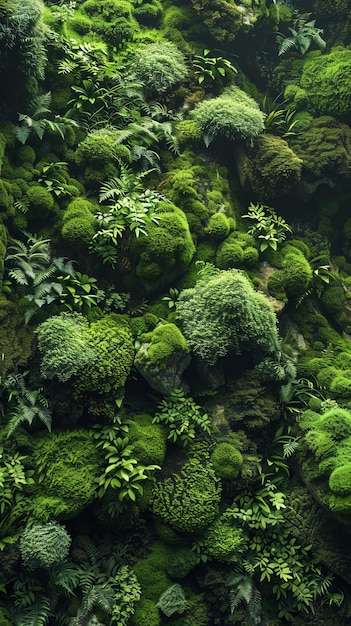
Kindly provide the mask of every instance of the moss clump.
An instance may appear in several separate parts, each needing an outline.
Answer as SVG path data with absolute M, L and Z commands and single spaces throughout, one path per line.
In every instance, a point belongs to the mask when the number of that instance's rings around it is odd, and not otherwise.
M 116 140 L 113 132 L 109 129 L 102 129 L 102 130 L 91 132 L 79 145 L 75 153 L 75 157 L 76 163 L 80 166 L 90 164 L 94 167 L 100 167 L 116 159 Z
M 329 478 L 329 486 L 332 492 L 338 495 L 345 496 L 351 496 L 351 462 L 339 467 L 337 467 L 331 474 Z
M 130 71 L 133 77 L 136 81 L 142 83 L 152 93 L 166 93 L 173 89 L 178 85 L 186 80 L 188 72 L 184 56 L 172 42 L 158 42 L 156 43 L 151 43 L 139 48 L 132 57 L 130 67 Z
M 166 431 L 160 424 L 153 424 L 153 420 L 152 416 L 145 414 L 138 414 L 133 416 L 133 421 L 130 422 L 128 436 L 133 447 L 133 454 L 137 458 L 138 462 L 144 465 L 155 464 L 162 466 L 166 452 Z
M 86 333 L 87 348 L 94 353 L 95 357 L 93 364 L 88 365 L 77 377 L 76 388 L 81 392 L 103 394 L 116 392 L 124 386 L 132 366 L 134 355 L 134 346 L 133 337 L 127 319 L 123 316 L 112 313 L 91 324 Z
M 347 115 L 351 110 L 351 83 L 349 71 L 349 67 L 351 60 L 351 50 L 341 47 L 335 47 L 327 54 L 310 53 L 306 57 L 303 64 L 301 74 L 298 85 L 303 92 L 304 96 L 303 107 L 315 116 L 324 115 L 330 115 L 338 117 Z M 292 100 L 292 104 L 297 108 L 300 108 L 300 103 L 296 98 L 301 97 L 297 91 Z M 285 91 L 285 97 L 291 97 L 291 89 Z
M 133 568 L 142 590 L 142 598 L 153 600 L 156 604 L 161 594 L 173 583 L 166 573 L 166 569 L 169 558 L 172 553 L 172 549 L 161 542 L 155 541 L 152 547 L 152 551 L 144 558 L 137 561 Z
M 300 249 L 290 244 L 286 244 L 281 248 L 282 262 L 282 268 L 270 276 L 268 280 L 268 289 L 270 294 L 276 298 L 285 301 L 289 299 L 294 299 L 299 298 L 307 292 L 312 283 L 313 274 L 311 266 Z
M 238 450 L 231 444 L 223 442 L 217 445 L 211 456 L 211 461 L 215 472 L 218 477 L 225 480 L 235 480 L 238 476 L 243 463 L 243 458 L 241 452 Z
M 241 233 L 238 231 L 234 231 L 218 246 L 216 254 L 216 266 L 224 270 L 235 268 L 251 268 L 258 264 L 259 257 L 259 253 L 256 247 L 254 238 L 246 233 Z
M 19 310 L 14 303 L 9 301 L 0 293 L 0 343 L 1 349 L 0 370 L 0 374 L 4 374 L 8 371 L 16 371 L 18 367 L 22 367 L 26 365 L 32 353 L 33 343 L 33 331 L 32 327 L 24 325 L 24 320 Z
M 146 598 L 144 598 L 137 603 L 135 607 L 135 613 L 131 618 L 131 622 L 130 622 L 132 626 L 160 626 L 161 622 L 160 614 L 155 602 Z
M 97 34 L 108 46 L 119 49 L 125 43 L 132 40 L 139 29 L 138 24 L 133 16 L 133 5 L 127 0 L 101 0 L 97 3 L 93 0 L 85 0 L 80 7 L 82 14 L 88 16 L 91 20 L 91 28 L 92 32 Z
M 204 465 L 199 459 L 191 458 L 183 467 L 179 474 L 174 474 L 161 482 L 157 482 L 154 489 L 152 504 L 152 509 L 155 514 L 177 531 L 193 534 L 201 532 L 213 521 L 217 514 L 221 491 L 213 469 L 208 465 Z
M 174 547 L 171 555 L 167 563 L 166 567 L 166 571 L 169 576 L 173 579 L 184 579 L 197 564 L 197 558 L 196 554 L 192 551 L 190 547 L 182 547 L 178 548 Z
M 54 199 L 50 192 L 46 189 L 38 185 L 32 185 L 27 190 L 27 196 L 29 203 L 28 215 L 30 219 L 45 219 L 54 206 Z
M 35 489 L 33 498 L 31 502 L 31 516 L 39 521 L 47 521 L 51 518 L 58 519 L 67 519 L 76 515 L 93 500 L 96 495 L 96 478 L 100 475 L 101 465 L 100 452 L 96 449 L 95 442 L 87 431 L 81 429 L 53 433 L 37 438 L 34 443 L 32 458 L 35 473 L 39 481 Z M 51 511 L 43 508 L 41 500 L 43 493 L 50 494 L 50 498 L 57 499 L 57 509 L 54 516 Z
M 351 129 L 345 124 L 340 122 L 329 116 L 323 116 L 313 120 L 307 129 L 291 139 L 290 143 L 297 156 L 303 160 L 303 166 L 302 170 L 303 178 L 309 181 L 317 180 L 322 178 L 331 179 L 347 177 L 350 175 L 351 167 Z
M 136 260 L 136 273 L 146 289 L 150 291 L 158 288 L 167 282 L 168 284 L 184 272 L 190 263 L 195 252 L 195 248 L 184 213 L 173 204 L 161 203 L 159 214 L 161 219 L 158 225 L 152 224 L 147 226 L 147 237 L 134 238 L 131 243 L 132 251 Z
M 242 90 L 237 87 L 232 86 L 225 89 L 221 95 L 216 98 L 205 100 L 196 106 L 192 113 L 192 117 L 202 130 L 204 134 L 207 146 L 214 138 L 234 141 L 242 139 L 249 140 L 258 136 L 264 129 L 264 116 L 256 102 Z
M 303 160 L 292 150 L 284 139 L 270 134 L 264 134 L 257 138 L 255 144 L 255 148 L 249 151 L 250 163 L 249 176 L 254 193 L 260 201 L 264 202 L 273 203 L 277 199 L 292 193 L 296 190 L 301 179 L 301 175 L 303 167 Z
M 229 233 L 230 229 L 230 222 L 227 216 L 223 212 L 218 212 L 210 216 L 205 232 L 214 242 L 219 242 L 225 239 Z
M 74 248 L 82 249 L 86 249 L 93 237 L 95 232 L 95 219 L 93 214 L 94 210 L 94 205 L 86 199 L 82 198 L 76 198 L 68 204 L 67 208 L 63 214 L 62 221 L 63 223 L 61 231 L 62 236 L 65 241 Z

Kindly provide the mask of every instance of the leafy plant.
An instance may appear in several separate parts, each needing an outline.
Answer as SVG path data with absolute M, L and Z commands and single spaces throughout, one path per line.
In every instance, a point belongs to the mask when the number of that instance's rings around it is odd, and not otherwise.
M 174 288 L 170 288 L 169 291 L 169 296 L 166 296 L 161 299 L 166 302 L 167 302 L 169 310 L 170 309 L 176 309 L 176 303 L 179 293 L 178 289 Z
M 63 186 L 62 182 L 59 177 L 61 173 L 66 172 L 67 170 L 68 163 L 64 161 L 55 161 L 47 164 L 42 167 L 41 173 L 38 179 L 38 183 L 42 184 L 54 195 L 58 197 L 63 196 L 71 195 L 69 191 Z M 23 203 L 23 198 L 21 198 L 20 202 Z
M 99 199 L 101 203 L 107 200 L 112 201 L 104 211 L 96 213 L 97 231 L 93 238 L 91 248 L 101 256 L 104 263 L 109 263 L 114 267 L 117 261 L 117 253 L 118 239 L 122 237 L 125 232 L 133 233 L 137 238 L 141 235 L 147 235 L 147 224 L 152 223 L 158 225 L 161 218 L 157 213 L 158 203 L 165 198 L 158 192 L 143 188 L 140 176 L 134 174 L 126 168 L 122 168 L 121 177 L 112 179 L 102 185 Z
M 122 566 L 118 571 L 114 579 L 114 590 L 113 605 L 111 619 L 111 626 L 116 623 L 116 626 L 127 626 L 131 617 L 135 611 L 135 604 L 140 600 L 141 594 L 141 588 L 134 572 L 127 566 Z
M 46 115 L 52 115 L 50 110 L 51 98 L 51 92 L 46 92 L 48 93 L 35 96 L 28 107 L 28 114 L 19 113 L 18 118 L 20 123 L 15 129 L 17 139 L 23 144 L 25 144 L 30 135 L 34 132 L 39 139 L 43 138 L 45 132 L 49 130 L 60 135 L 63 140 L 68 126 L 78 126 L 76 121 L 68 117 L 63 117 L 56 115 L 51 119 Z
M 22 455 L 18 452 L 6 452 L 2 446 L 0 448 L 0 512 L 3 517 L 12 510 L 11 509 L 23 498 L 23 490 L 26 485 L 34 484 L 33 471 L 26 468 L 23 462 L 27 459 L 27 455 Z M 8 518 L 8 523 L 12 522 L 11 515 Z M 3 544 L 7 542 L 2 538 Z
M 9 391 L 8 398 L 10 413 L 10 419 L 6 427 L 7 433 L 7 437 L 10 437 L 16 428 L 24 422 L 31 425 L 34 419 L 37 418 L 44 423 L 48 430 L 51 431 L 51 413 L 48 407 L 48 402 L 43 392 L 43 388 L 35 389 L 28 389 L 26 386 L 24 375 L 18 374 L 9 374 L 3 382 L 4 387 Z
M 67 310 L 71 312 L 75 311 L 85 313 L 93 307 L 95 307 L 103 296 L 103 292 L 98 289 L 96 279 L 78 271 L 74 271 L 74 274 L 69 274 L 58 276 L 56 279 L 58 284 L 62 285 L 62 292 L 57 295 L 57 299 Z
M 266 94 L 263 99 L 262 109 L 266 115 L 264 122 L 265 130 L 270 133 L 276 134 L 284 138 L 292 137 L 298 134 L 299 119 L 295 119 L 296 112 L 293 108 L 285 108 L 286 100 L 281 101 L 281 96 L 280 94 L 272 101 Z
M 107 53 L 102 43 L 88 42 L 79 42 L 72 38 L 64 42 L 64 51 L 65 55 L 64 59 L 59 62 L 58 67 L 58 74 L 73 74 L 78 78 L 102 78 L 105 74 L 107 70 Z
M 248 233 L 251 234 L 259 240 L 260 250 L 262 252 L 269 248 L 277 250 L 279 244 L 281 244 L 286 238 L 288 232 L 292 232 L 291 228 L 282 217 L 277 215 L 273 208 L 258 203 L 256 205 L 251 202 L 248 208 L 248 213 L 241 217 L 252 220 L 254 224 L 248 228 Z
M 141 483 L 145 480 L 153 478 L 149 473 L 161 468 L 157 465 L 142 466 L 132 455 L 133 446 L 129 445 L 129 440 L 127 436 L 118 436 L 121 434 L 127 434 L 128 425 L 116 417 L 112 426 L 102 426 L 98 425 L 94 426 L 93 436 L 96 440 L 96 445 L 103 451 L 106 465 L 104 471 L 96 481 L 98 485 L 97 494 L 101 499 L 109 488 L 118 490 L 118 499 L 122 506 L 129 502 L 135 502 L 138 494 L 143 495 L 143 488 Z
M 230 589 L 229 593 L 230 603 L 230 610 L 232 615 L 242 602 L 246 603 L 252 624 L 260 624 L 262 612 L 261 599 L 261 595 L 255 584 L 254 580 L 250 575 L 243 573 L 237 573 L 228 580 L 227 584 Z
M 195 403 L 191 397 L 186 397 L 181 389 L 174 389 L 171 394 L 158 405 L 159 412 L 156 413 L 153 419 L 153 423 L 158 423 L 165 424 L 168 429 L 168 439 L 174 442 L 179 441 L 184 448 L 195 438 L 196 431 L 202 431 L 203 433 L 210 434 L 210 429 L 211 421 L 207 414 L 203 413 L 200 406 Z
M 237 73 L 236 69 L 229 60 L 220 56 L 218 57 L 212 56 L 211 49 L 204 49 L 203 55 L 195 55 L 193 61 L 194 73 L 200 85 L 208 78 L 212 81 L 216 80 L 216 78 L 224 77 L 233 75 Z
M 291 37 L 285 37 L 282 33 L 278 33 L 277 39 L 279 46 L 278 57 L 291 51 L 296 51 L 303 55 L 307 52 L 312 44 L 322 51 L 326 46 L 326 42 L 322 37 L 324 30 L 315 27 L 316 20 L 309 20 L 311 13 L 305 13 L 303 14 L 297 14 L 292 27 L 287 28 L 291 32 Z

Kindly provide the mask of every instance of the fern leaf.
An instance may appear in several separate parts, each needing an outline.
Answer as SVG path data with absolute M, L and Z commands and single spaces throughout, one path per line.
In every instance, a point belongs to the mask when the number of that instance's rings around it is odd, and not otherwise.
M 296 49 L 296 43 L 294 38 L 286 38 L 281 41 L 279 49 L 278 56 L 280 56 L 286 53 L 292 49 Z

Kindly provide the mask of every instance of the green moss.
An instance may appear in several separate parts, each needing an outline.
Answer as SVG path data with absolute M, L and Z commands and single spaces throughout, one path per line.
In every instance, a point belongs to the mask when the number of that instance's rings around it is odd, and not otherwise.
M 28 162 L 33 165 L 36 159 L 36 155 L 35 151 L 31 146 L 25 145 L 19 148 L 17 152 L 17 157 L 20 161 L 24 162 Z
M 347 125 L 340 122 L 329 116 L 324 116 L 313 120 L 308 129 L 292 138 L 290 143 L 297 156 L 303 159 L 303 177 L 309 180 L 317 180 L 324 177 L 328 179 L 340 178 L 345 176 L 349 176 L 351 165 L 351 150 L 350 146 L 351 136 L 351 130 Z
M 178 122 L 177 127 L 177 138 L 179 143 L 181 147 L 188 147 L 193 148 L 200 145 L 202 138 L 202 133 L 201 129 L 197 123 L 193 120 L 188 119 Z
M 216 254 L 216 266 L 221 269 L 225 270 L 233 268 L 240 268 L 242 264 L 243 254 L 243 250 L 239 242 L 228 239 L 223 242 L 218 248 Z
M 78 374 L 76 387 L 81 392 L 103 394 L 116 392 L 125 385 L 128 376 L 130 372 L 134 356 L 134 343 L 132 334 L 129 327 L 128 322 L 124 316 L 112 313 L 91 324 L 86 335 L 87 345 L 95 354 L 94 363 Z
M 38 219 L 45 219 L 53 208 L 54 206 L 54 199 L 48 190 L 43 187 L 39 185 L 34 185 L 27 188 L 27 197 L 29 201 L 29 207 L 28 214 L 29 218 Z
M 351 60 L 351 50 L 340 47 L 336 47 L 331 50 L 329 54 L 325 54 L 316 56 L 308 55 L 304 64 L 300 81 L 301 88 L 304 89 L 307 95 L 307 110 L 316 116 L 321 115 L 328 115 L 343 116 L 347 114 L 351 111 L 351 85 L 349 71 L 349 67 Z
M 196 106 L 191 115 L 192 119 L 201 127 L 208 145 L 215 138 L 225 139 L 230 141 L 241 140 L 251 140 L 259 135 L 264 129 L 264 117 L 257 103 L 243 91 L 237 87 L 232 86 L 225 89 L 219 97 L 205 100 Z
M 116 158 L 116 139 L 113 132 L 109 129 L 102 129 L 102 130 L 91 132 L 79 145 L 75 153 L 75 159 L 77 164 L 81 166 L 89 164 L 100 167 L 112 161 Z M 102 176 L 99 180 L 103 181 Z
M 160 626 L 161 622 L 161 619 L 159 611 L 156 606 L 156 601 L 151 600 L 144 598 L 137 603 L 135 607 L 135 613 L 131 618 L 131 622 L 130 622 L 132 626 Z
M 165 282 L 169 283 L 184 272 L 190 263 L 195 253 L 195 247 L 191 237 L 187 221 L 183 212 L 174 205 L 165 203 L 164 207 L 160 206 L 159 214 L 161 218 L 158 225 L 150 224 L 147 228 L 148 236 L 133 239 L 131 243 L 132 250 L 136 258 L 136 274 L 146 288 L 154 290 Z
M 233 527 L 230 521 L 219 518 L 208 529 L 201 539 L 202 549 L 207 556 L 212 558 L 221 563 L 228 563 L 232 564 L 240 562 L 241 556 L 247 546 L 247 540 L 240 528 Z
M 329 486 L 332 492 L 338 495 L 343 496 L 351 496 L 351 462 L 350 462 L 340 467 L 337 467 L 331 474 L 329 480 Z
M 176 548 L 174 547 L 171 554 L 166 566 L 166 571 L 170 578 L 177 580 L 185 578 L 197 564 L 197 558 L 196 554 L 192 551 L 190 547 L 184 547 Z
M 152 504 L 152 509 L 155 514 L 177 531 L 189 533 L 198 533 L 205 529 L 213 520 L 218 512 L 218 506 L 220 499 L 220 489 L 213 470 L 209 465 L 203 465 L 200 460 L 192 457 L 184 466 L 179 474 L 174 474 L 162 482 L 156 482 Z
M 95 221 L 93 213 L 93 206 L 89 201 L 82 198 L 76 198 L 70 202 L 66 210 L 63 215 L 63 225 L 61 231 L 62 236 L 65 241 L 74 248 L 85 249 L 90 244 L 95 233 Z
M 135 359 L 135 363 L 142 362 L 147 359 L 150 368 L 165 369 L 171 356 L 173 355 L 175 351 L 190 352 L 186 340 L 179 329 L 173 324 L 167 324 L 160 324 L 151 331 L 141 336 L 141 341 L 150 345 L 148 347 L 147 354 L 138 352 Z
M 169 92 L 178 85 L 186 80 L 188 72 L 184 56 L 172 42 L 159 42 L 148 44 L 137 49 L 130 61 L 130 72 L 135 80 L 143 84 L 149 92 L 156 94 Z
M 250 159 L 251 157 L 249 176 L 254 193 L 260 201 L 265 202 L 272 203 L 278 198 L 290 194 L 296 189 L 301 177 L 303 166 L 303 160 L 292 150 L 284 139 L 270 134 L 264 134 L 257 138 L 254 149 L 249 154 Z
M 238 476 L 243 463 L 243 458 L 241 452 L 232 445 L 228 443 L 220 443 L 215 448 L 211 456 L 211 461 L 215 472 L 218 477 L 225 480 L 235 480 Z
M 146 2 L 136 7 L 134 13 L 136 18 L 138 22 L 146 26 L 154 26 L 158 23 L 160 16 L 161 18 L 163 8 L 160 0 L 151 0 L 150 2 Z
M 133 416 L 133 420 L 129 425 L 129 429 L 128 436 L 133 447 L 133 455 L 137 458 L 138 462 L 144 465 L 155 464 L 162 466 L 166 452 L 166 431 L 161 425 L 152 423 L 152 416 L 145 414 L 138 414 Z
M 32 353 L 33 343 L 33 328 L 24 325 L 24 321 L 18 309 L 14 303 L 9 301 L 0 293 L 0 343 L 1 349 L 0 370 L 0 374 L 4 374 L 8 371 L 17 371 L 17 367 L 24 367 L 27 363 Z
M 96 478 L 100 475 L 101 465 L 100 454 L 95 445 L 94 441 L 86 430 L 79 429 L 54 433 L 39 437 L 35 441 L 32 459 L 36 474 L 40 481 L 35 490 L 35 496 L 40 496 L 44 493 L 50 494 L 50 498 L 60 501 L 54 519 L 66 519 L 77 515 L 88 504 L 92 502 L 96 494 Z M 51 510 L 43 511 L 42 502 L 39 501 L 41 514 L 47 516 L 40 521 L 47 521 L 51 516 Z M 32 516 L 35 517 L 39 511 L 36 506 L 35 497 L 32 504 Z
M 209 219 L 207 227 L 205 229 L 206 234 L 214 241 L 217 242 L 221 241 L 226 238 L 229 233 L 230 229 L 230 225 L 228 217 L 222 212 L 218 212 L 213 214 Z M 216 191 L 211 193 L 217 193 Z
M 144 558 L 137 561 L 133 568 L 142 590 L 142 597 L 152 600 L 156 603 L 161 595 L 172 583 L 166 573 L 167 563 L 172 552 L 171 548 L 160 542 L 156 541 L 152 547 L 152 551 Z
M 138 25 L 136 21 L 133 17 L 133 5 L 127 0 L 100 0 L 98 4 L 93 0 L 85 0 L 80 6 L 82 13 L 87 15 L 91 20 L 91 31 L 96 34 L 111 47 L 119 49 L 125 43 L 132 40 L 138 29 Z

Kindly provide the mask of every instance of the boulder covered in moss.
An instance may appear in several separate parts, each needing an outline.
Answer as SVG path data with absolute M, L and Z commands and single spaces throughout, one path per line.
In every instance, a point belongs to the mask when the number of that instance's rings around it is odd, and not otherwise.
M 351 130 L 349 126 L 336 120 L 336 119 L 330 116 L 322 116 L 313 120 L 308 128 L 290 140 L 290 145 L 298 157 L 303 159 L 302 174 L 302 178 L 308 182 L 323 180 L 327 183 L 336 179 L 349 178 L 351 173 Z
M 301 177 L 303 162 L 301 155 L 298 155 L 291 149 L 286 141 L 280 137 L 268 134 L 264 134 L 257 138 L 254 148 L 249 153 L 251 166 L 249 170 L 249 177 L 254 194 L 262 202 L 274 203 L 275 200 L 293 193 L 297 190 Z
M 308 53 L 303 62 L 300 76 L 295 85 L 291 84 L 286 87 L 284 95 L 294 107 L 306 110 L 315 116 L 322 115 L 329 115 L 340 117 L 348 115 L 351 111 L 351 78 L 350 74 L 351 50 L 340 46 L 331 49 L 328 54 L 322 54 L 318 51 Z
M 135 359 L 134 364 L 139 372 L 152 388 L 163 394 L 168 395 L 176 388 L 180 387 L 182 374 L 189 364 L 191 359 L 190 350 L 185 338 L 175 324 L 171 323 L 160 323 L 156 328 L 149 332 L 141 335 L 142 344 L 137 353 Z
M 191 236 L 187 220 L 182 210 L 173 204 L 160 201 L 158 213 L 160 220 L 158 224 L 150 223 L 147 227 L 147 236 L 131 239 L 131 247 L 135 262 L 137 276 L 147 292 L 153 292 L 161 289 L 172 283 L 175 279 L 183 274 L 189 265 L 195 253 L 195 246 Z

